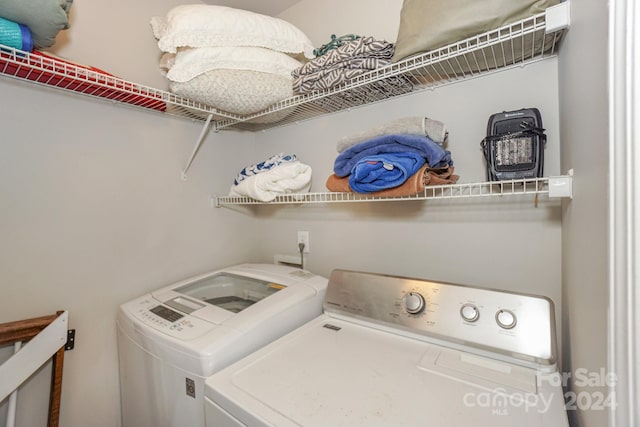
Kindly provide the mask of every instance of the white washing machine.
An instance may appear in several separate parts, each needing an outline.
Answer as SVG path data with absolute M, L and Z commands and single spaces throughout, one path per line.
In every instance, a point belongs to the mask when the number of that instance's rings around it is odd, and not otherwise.
M 327 279 L 302 270 L 278 265 L 262 264 L 242 264 L 188 279 L 143 296 L 122 305 L 117 316 L 117 326 L 123 427 L 193 427 L 204 426 L 204 381 L 208 376 L 321 314 Z
M 552 302 L 545 298 L 420 280 L 338 270 L 331 275 L 324 305 L 324 313 L 310 322 L 214 375 L 205 382 L 207 427 L 270 426 L 284 427 L 295 426 L 378 426 L 453 427 L 480 426 L 503 427 L 568 427 L 560 378 L 555 364 L 556 352 L 554 311 Z

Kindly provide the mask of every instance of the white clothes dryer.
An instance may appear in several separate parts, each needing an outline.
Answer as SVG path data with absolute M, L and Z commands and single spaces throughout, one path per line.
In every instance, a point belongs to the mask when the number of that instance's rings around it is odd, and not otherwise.
M 117 313 L 117 327 L 123 427 L 204 427 L 204 381 L 208 376 L 321 314 L 327 279 L 309 272 L 284 266 L 267 264 L 244 264 L 208 273 L 179 282 L 133 300 L 122 305 Z
M 215 374 L 206 381 L 206 421 L 208 427 L 270 426 L 285 427 L 299 426 L 436 427 L 489 426 L 496 427 L 567 427 L 568 423 L 556 365 L 556 344 L 553 303 L 546 298 L 429 281 L 339 270 L 335 270 L 330 277 L 323 314 L 301 327 Z

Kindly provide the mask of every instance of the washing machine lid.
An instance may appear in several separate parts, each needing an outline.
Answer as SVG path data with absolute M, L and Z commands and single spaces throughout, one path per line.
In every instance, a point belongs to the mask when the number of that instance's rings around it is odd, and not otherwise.
M 495 427 L 519 427 L 568 426 L 560 387 L 553 388 L 550 381 L 544 381 L 537 370 L 449 348 L 331 317 L 324 314 L 302 327 L 212 376 L 206 382 L 206 397 L 225 412 L 218 411 L 217 416 L 234 418 L 243 425 L 259 426 L 276 425 L 282 427 L 303 426 L 360 426 L 423 425 L 429 427 L 447 427 L 453 425 L 483 425 Z
M 285 285 L 266 280 L 262 280 L 250 277 L 242 276 L 225 272 L 221 272 L 176 288 L 173 291 L 192 298 L 188 299 L 178 296 L 164 303 L 184 312 L 189 313 L 203 307 L 201 304 L 196 304 L 193 299 L 225 309 L 233 313 L 238 313 L 249 307 L 255 303 L 285 288 Z
M 275 266 L 255 264 L 243 264 L 194 277 L 152 292 L 152 297 L 161 304 L 154 314 L 171 321 L 178 315 L 184 315 L 197 318 L 214 325 L 218 325 L 228 321 L 260 301 L 288 288 L 295 288 L 294 294 L 300 293 L 299 286 L 311 291 L 306 281 L 291 275 L 290 268 Z M 311 282 L 317 279 L 315 275 L 310 274 Z

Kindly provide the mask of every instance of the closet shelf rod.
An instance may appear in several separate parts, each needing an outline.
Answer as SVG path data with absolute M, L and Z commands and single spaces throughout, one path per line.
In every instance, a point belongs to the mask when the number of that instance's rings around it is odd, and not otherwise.
M 204 124 L 197 141 L 194 147 L 190 157 L 185 167 L 182 172 L 182 179 L 183 181 L 187 179 L 187 173 L 197 154 L 206 136 L 214 114 L 209 114 Z
M 550 199 L 572 198 L 572 171 L 568 171 L 570 175 L 560 176 L 473 183 L 453 184 L 427 187 L 424 191 L 413 196 L 383 197 L 357 193 L 325 192 L 293 194 L 285 194 L 277 196 L 273 201 L 267 202 L 240 196 L 213 196 L 213 206 L 218 207 L 237 205 L 257 205 L 331 203 L 350 202 L 376 202 L 409 201 L 487 197 L 547 194 Z

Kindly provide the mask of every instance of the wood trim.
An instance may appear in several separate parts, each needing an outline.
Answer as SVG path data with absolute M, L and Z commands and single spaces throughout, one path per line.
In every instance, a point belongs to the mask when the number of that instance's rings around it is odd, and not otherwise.
M 30 340 L 44 329 L 59 316 L 65 312 L 59 310 L 55 315 L 51 315 L 0 324 L 0 345 L 12 344 L 16 342 L 22 342 Z M 65 348 L 63 344 L 51 359 L 52 363 L 51 383 L 49 400 L 48 427 L 58 427 L 59 423 L 59 419 L 62 385 L 62 379 Z
M 640 328 L 637 324 L 640 311 L 639 271 L 640 251 L 640 179 L 639 175 L 640 167 L 640 126 L 637 117 L 640 106 L 640 93 L 638 73 L 640 66 L 640 45 L 638 41 L 640 30 L 640 9 L 636 0 L 618 0 L 609 3 L 609 55 L 608 59 L 609 129 L 609 206 L 608 214 L 609 254 L 608 348 L 608 376 L 612 374 L 616 380 L 609 385 L 609 394 L 604 397 L 613 403 L 608 412 L 608 425 L 612 427 L 638 426 L 640 422 L 640 410 L 638 403 L 640 391 Z M 589 411 L 583 411 L 583 419 L 587 420 Z
M 45 328 L 59 316 L 59 314 L 28 319 L 0 324 L 0 345 L 11 344 L 20 341 L 28 341 Z
M 48 427 L 58 427 L 59 423 L 60 408 L 62 387 L 62 378 L 65 348 L 61 347 L 58 351 L 52 358 L 52 363 L 51 384 L 49 406 Z

